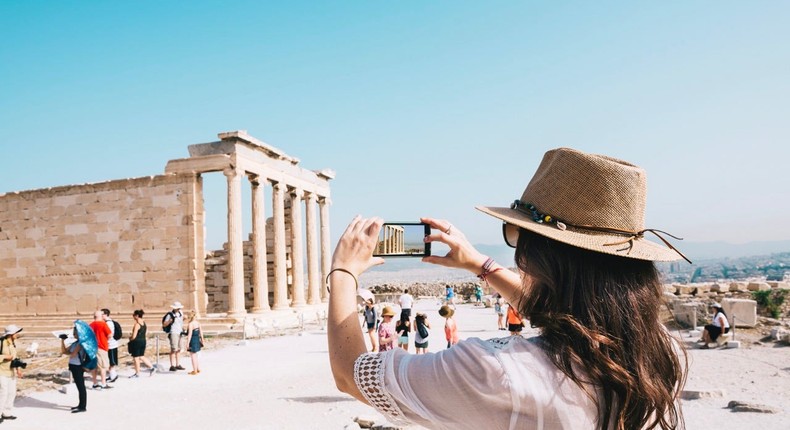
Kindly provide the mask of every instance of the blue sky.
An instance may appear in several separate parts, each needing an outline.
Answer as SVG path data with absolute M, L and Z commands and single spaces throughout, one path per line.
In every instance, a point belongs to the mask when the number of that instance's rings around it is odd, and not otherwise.
M 120 2 L 2 1 L 0 9 L 0 192 L 161 174 L 168 160 L 186 157 L 188 144 L 213 141 L 219 132 L 242 129 L 300 159 L 306 169 L 334 168 L 332 220 L 333 242 L 354 214 L 408 221 L 423 215 L 449 219 L 476 243 L 501 243 L 500 224 L 472 208 L 475 204 L 504 205 L 519 197 L 546 150 L 562 146 L 623 158 L 648 170 L 647 225 L 696 241 L 740 242 L 790 239 L 788 184 L 790 96 L 790 3 L 782 2 L 387 2 L 262 1 Z M 224 176 L 216 174 L 205 177 L 210 248 L 224 241 Z

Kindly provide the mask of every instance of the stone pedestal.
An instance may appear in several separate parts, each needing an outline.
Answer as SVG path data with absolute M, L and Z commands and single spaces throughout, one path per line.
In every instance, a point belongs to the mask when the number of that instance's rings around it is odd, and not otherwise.
M 733 324 L 737 327 L 755 327 L 757 324 L 757 304 L 755 300 L 741 299 L 724 299 L 721 303 L 723 309 L 731 325 Z

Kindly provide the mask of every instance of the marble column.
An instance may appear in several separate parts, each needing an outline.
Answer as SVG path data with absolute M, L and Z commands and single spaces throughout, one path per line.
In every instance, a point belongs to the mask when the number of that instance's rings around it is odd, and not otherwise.
M 285 202 L 284 185 L 280 183 L 273 183 L 273 195 L 272 199 L 273 221 L 273 227 L 274 235 L 273 240 L 274 262 L 274 295 L 272 308 L 275 310 L 288 309 L 287 295 L 286 236 L 284 204 Z
M 268 298 L 268 277 L 266 247 L 266 225 L 264 191 L 261 182 L 265 183 L 265 177 L 263 181 L 257 175 L 250 175 L 250 182 L 252 190 L 252 223 L 253 257 L 252 290 L 253 288 L 253 304 L 252 313 L 260 313 L 270 310 Z
M 328 302 L 328 294 L 326 281 L 331 265 L 329 215 L 329 206 L 332 202 L 327 198 L 323 198 L 319 200 L 320 216 L 320 239 L 321 261 L 321 280 L 320 285 L 321 302 Z
M 241 173 L 234 169 L 225 169 L 223 172 L 227 178 L 228 184 L 227 202 L 228 254 L 228 300 L 229 304 L 228 317 L 233 318 L 242 318 L 246 314 L 244 292 L 243 247 L 241 205 L 242 207 L 241 184 Z
M 291 261 L 292 283 L 292 297 L 291 306 L 296 307 L 305 306 L 305 300 L 303 250 L 302 243 L 303 239 L 302 222 L 302 190 L 295 188 L 290 192 L 291 202 L 290 214 L 291 238 Z
M 320 285 L 319 260 L 317 238 L 317 216 L 316 211 L 317 199 L 315 194 L 310 192 L 305 192 L 305 198 L 306 236 L 308 281 L 308 296 L 307 303 L 311 305 L 320 303 Z

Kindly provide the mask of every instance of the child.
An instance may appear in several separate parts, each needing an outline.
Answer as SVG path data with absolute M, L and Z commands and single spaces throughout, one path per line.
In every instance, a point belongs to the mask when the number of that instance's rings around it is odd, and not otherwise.
M 428 340 L 430 325 L 427 319 L 427 315 L 423 313 L 417 313 L 415 319 L 416 330 L 415 339 L 415 344 L 416 354 L 423 354 L 427 352 L 428 344 Z
M 504 319 L 505 312 L 503 308 L 504 304 L 503 300 L 500 294 L 498 292 L 495 297 L 495 301 L 494 308 L 497 318 L 498 330 L 508 330 L 505 326 Z
M 376 334 L 378 322 L 377 312 L 374 305 L 373 299 L 369 299 L 365 302 L 364 317 L 364 324 L 365 324 L 372 348 L 372 352 L 378 352 L 378 342 L 376 338 Z
M 382 352 L 394 349 L 395 345 L 395 335 L 396 335 L 392 320 L 395 314 L 394 310 L 388 306 L 384 306 L 382 313 L 382 317 L 383 321 L 379 324 L 378 334 L 379 340 L 379 351 Z
M 447 348 L 449 348 L 457 343 L 458 343 L 459 339 L 457 330 L 457 326 L 453 318 L 454 311 L 451 307 L 447 305 L 443 305 L 439 310 L 439 314 L 446 319 L 445 328 L 445 333 L 447 342 Z
M 398 337 L 398 346 L 408 351 L 409 334 L 411 327 L 408 315 L 401 314 L 401 318 L 398 322 L 395 327 L 395 331 Z
M 514 306 L 509 303 L 508 304 L 507 318 L 508 330 L 512 336 L 520 335 L 521 332 L 524 326 L 522 318 L 520 314 Z

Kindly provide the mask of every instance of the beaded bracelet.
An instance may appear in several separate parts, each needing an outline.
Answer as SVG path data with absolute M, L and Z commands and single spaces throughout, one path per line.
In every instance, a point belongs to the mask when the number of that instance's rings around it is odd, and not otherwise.
M 341 268 L 336 268 L 331 270 L 330 271 L 326 278 L 326 280 L 327 290 L 330 294 L 331 292 L 329 284 L 329 279 L 333 272 L 337 271 L 346 273 L 350 275 L 354 280 L 356 289 L 359 289 L 359 286 L 357 278 L 353 273 L 345 269 Z

